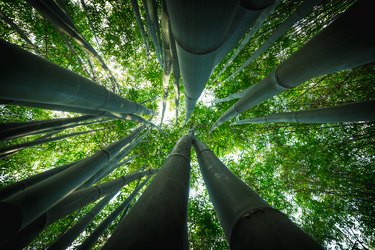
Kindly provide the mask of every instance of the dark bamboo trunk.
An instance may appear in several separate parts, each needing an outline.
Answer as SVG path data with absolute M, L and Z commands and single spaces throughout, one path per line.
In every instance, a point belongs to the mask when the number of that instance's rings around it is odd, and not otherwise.
M 153 174 L 157 171 L 155 170 L 150 170 L 141 172 L 122 177 L 99 185 L 74 192 L 48 211 L 37 218 L 31 223 L 16 234 L 7 241 L 1 244 L 0 247 L 6 249 L 21 249 L 25 247 L 29 244 L 49 225 L 77 210 L 100 198 L 117 190 L 125 185 L 146 175 Z
M 372 16 L 371 5 L 369 1 L 358 1 L 354 5 L 301 48 L 289 58 L 283 62 L 262 81 L 253 85 L 244 91 L 244 95 L 216 121 L 211 130 L 219 126 L 224 122 L 244 112 L 254 106 L 288 89 L 293 88 L 314 77 L 328 74 L 373 62 L 375 59 L 375 33 L 368 30 L 366 24 L 372 22 Z
M 206 145 L 195 139 L 193 143 L 197 156 L 205 184 L 219 220 L 223 228 L 231 249 L 293 249 L 297 250 L 304 249 L 308 250 L 313 249 L 323 249 L 300 229 L 289 220 L 287 216 L 273 208 L 252 190 L 242 181 L 229 170 L 225 166 Z
M 103 87 L 91 81 L 72 72 L 62 68 L 4 41 L 0 40 L 0 53 L 5 60 L 0 60 L 0 87 L 1 85 L 0 99 L 34 103 L 49 104 L 88 109 L 104 111 L 123 114 L 141 113 L 152 114 L 153 112 L 143 106 L 123 98 L 109 91 Z
M 187 208 L 189 188 L 190 158 L 190 153 L 192 137 L 189 135 L 183 137 L 176 145 L 152 182 L 148 187 L 129 213 L 121 222 L 103 248 L 104 249 L 187 249 Z
M 4 222 L 0 226 L 0 244 L 11 237 L 31 223 L 40 216 L 57 204 L 73 191 L 97 172 L 114 157 L 116 156 L 121 149 L 128 141 L 127 136 L 121 140 L 113 143 L 106 148 L 83 160 L 58 174 L 32 186 L 24 191 L 10 197 L 0 202 L 0 221 Z
M 33 122 L 33 123 L 11 129 L 4 130 L 0 131 L 0 140 L 6 140 L 13 139 L 27 135 L 28 135 L 34 132 L 41 131 L 52 128 L 61 127 L 61 126 L 69 124 L 96 118 L 95 116 L 85 115 L 83 116 L 70 118 L 66 118 L 50 120 L 37 122 Z

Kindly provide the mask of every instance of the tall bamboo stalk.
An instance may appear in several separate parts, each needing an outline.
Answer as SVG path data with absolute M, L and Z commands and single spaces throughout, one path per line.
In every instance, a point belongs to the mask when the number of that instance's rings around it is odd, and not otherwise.
M 367 29 L 365 24 L 371 22 L 372 15 L 370 5 L 368 1 L 358 1 L 348 10 L 316 36 L 290 57 L 282 63 L 262 81 L 246 89 L 242 98 L 221 116 L 212 127 L 211 131 L 225 122 L 267 99 L 272 97 L 288 89 L 293 88 L 314 77 L 331 73 L 369 63 L 375 61 L 375 34 Z
M 31 141 L 19 144 L 17 144 L 2 148 L 0 148 L 0 159 L 9 156 L 18 152 L 25 149 L 39 145 L 68 138 L 71 137 L 81 135 L 98 131 L 104 129 L 100 129 L 96 130 L 92 130 L 80 132 L 71 133 L 64 135 L 54 137 L 50 138 L 45 138 L 38 140 Z
M 286 20 L 275 29 L 271 35 L 252 55 L 234 72 L 222 82 L 226 82 L 229 81 L 256 59 L 264 52 L 273 45 L 273 43 L 286 33 L 293 25 L 308 15 L 312 11 L 314 7 L 320 4 L 323 0 L 305 0 Z M 219 74 L 217 78 L 222 74 L 229 65 L 228 63 L 232 62 L 234 58 L 239 54 L 237 53 L 236 55 L 231 57 L 231 58 Z
M 0 221 L 4 222 L 0 226 L 0 244 L 31 223 L 40 216 L 58 203 L 74 190 L 87 180 L 104 166 L 108 162 L 115 157 L 124 145 L 129 142 L 126 136 L 125 138 L 113 143 L 106 148 L 83 160 L 66 170 L 30 187 L 24 191 L 10 197 L 0 202 Z
M 367 101 L 365 102 L 358 102 L 337 106 L 332 107 L 309 110 L 294 112 L 290 112 L 278 113 L 256 118 L 242 120 L 232 123 L 233 125 L 266 123 L 277 122 L 302 123 L 335 123 L 352 122 L 367 121 L 371 122 L 375 121 L 375 101 Z
M 5 249 L 21 249 L 25 247 L 49 225 L 94 201 L 117 190 L 130 182 L 141 178 L 146 175 L 154 174 L 156 170 L 149 170 L 141 172 L 121 177 L 99 185 L 74 192 L 48 211 L 40 216 L 10 239 L 0 246 Z
M 268 204 L 227 168 L 206 145 L 195 139 L 193 143 L 197 156 L 204 181 L 218 218 L 223 228 L 231 249 L 323 249 L 300 229 L 289 220 L 287 216 L 273 208 Z
M 172 63 L 173 75 L 174 79 L 173 83 L 175 95 L 174 101 L 175 99 L 175 103 L 176 109 L 175 107 L 176 119 L 176 127 L 178 124 L 178 109 L 180 102 L 180 70 L 177 53 L 176 44 L 173 34 L 171 31 L 171 27 L 169 27 L 169 32 L 171 48 L 172 58 Z M 171 26 L 170 24 L 169 22 L 169 26 Z
M 13 139 L 31 134 L 31 133 L 38 132 L 52 128 L 61 127 L 64 125 L 66 125 L 95 118 L 97 118 L 95 116 L 85 115 L 83 116 L 68 118 L 64 118 L 44 121 L 28 124 L 23 126 L 5 130 L 0 131 L 0 140 L 6 140 Z
M 130 194 L 128 198 L 123 201 L 116 209 L 101 222 L 89 236 L 89 237 L 85 239 L 82 243 L 77 249 L 77 250 L 81 250 L 90 249 L 109 225 L 120 215 L 122 211 L 126 212 L 126 208 L 128 208 L 131 202 L 142 188 L 149 180 L 152 177 L 150 176 L 142 183 L 136 187 L 134 191 Z
M 149 53 L 149 49 L 148 40 L 146 36 L 146 34 L 141 17 L 139 9 L 139 6 L 137 0 L 131 0 L 131 3 L 136 20 L 142 37 L 146 52 L 146 56 L 148 57 Z
M 67 106 L 80 108 L 97 110 L 118 113 L 141 113 L 150 114 L 154 112 L 142 106 L 119 96 L 96 84 L 90 80 L 80 76 L 72 72 L 62 68 L 4 41 L 0 40 L 0 52 L 5 60 L 0 60 L 0 85 L 2 90 L 0 93 L 0 99 L 37 103 Z
M 27 36 L 23 30 L 8 17 L 0 10 L 0 19 L 1 19 L 7 24 L 24 40 L 31 46 L 38 55 L 41 55 L 41 53 L 39 49 Z
M 11 196 L 19 192 L 24 190 L 29 187 L 46 179 L 65 170 L 70 167 L 78 163 L 80 161 L 76 161 L 62 166 L 52 168 L 48 170 L 32 176 L 23 180 L 16 182 L 5 187 L 1 189 L 0 190 L 0 200 L 2 200 Z
M 104 249 L 186 249 L 188 244 L 187 237 L 187 209 L 189 184 L 190 162 L 190 153 L 192 138 L 189 134 L 180 139 L 162 166 L 152 182 L 147 188 L 129 213 L 121 222 L 103 248 Z

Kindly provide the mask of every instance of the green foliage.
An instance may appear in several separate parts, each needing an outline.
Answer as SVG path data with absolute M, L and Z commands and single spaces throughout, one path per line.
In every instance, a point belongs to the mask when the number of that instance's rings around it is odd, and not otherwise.
M 210 147 L 229 168 L 274 207 L 285 213 L 316 240 L 331 249 L 363 249 L 375 247 L 375 201 L 375 172 L 374 163 L 375 127 L 374 123 L 308 125 L 304 124 L 268 124 L 237 126 L 231 127 L 227 122 L 210 134 L 209 129 L 217 118 L 232 105 L 234 101 L 212 105 L 207 99 L 226 97 L 262 80 L 273 68 L 299 48 L 349 6 L 353 1 L 326 1 L 324 6 L 317 7 L 311 14 L 296 25 L 253 63 L 229 82 L 221 83 L 208 82 L 206 93 L 207 97 L 198 104 L 188 124 L 184 124 L 184 96 L 179 107 L 179 119 L 177 127 L 172 117 L 171 122 L 165 122 L 161 130 L 151 129 L 145 139 L 127 157 L 138 155 L 132 162 L 112 173 L 105 181 L 139 170 L 144 164 L 149 168 L 159 168 L 178 139 L 192 127 L 196 127 L 196 135 Z M 87 0 L 88 13 L 100 42 L 98 49 L 88 24 L 86 15 L 78 1 L 63 1 L 78 30 L 101 54 L 120 84 L 120 95 L 137 102 L 142 102 L 156 96 L 162 97 L 162 71 L 152 50 L 147 58 L 141 35 L 135 21 L 130 1 Z M 0 161 L 0 187 L 4 186 L 54 167 L 86 157 L 127 135 L 138 125 L 125 119 L 71 128 L 56 135 L 95 129 L 106 129 L 97 132 L 46 144 L 27 149 Z M 348 102 L 370 100 L 375 98 L 374 69 L 373 64 L 316 78 L 256 106 L 242 115 L 241 119 L 265 115 L 277 112 L 294 111 L 331 106 Z M 82 66 L 67 47 L 58 31 L 22 0 L 0 2 L 0 9 L 24 30 L 28 36 L 40 50 L 43 58 L 91 79 L 102 85 L 109 87 L 110 81 L 98 63 L 71 40 L 72 45 L 82 61 Z M 198 168 L 194 151 L 192 152 L 191 196 L 188 209 L 189 242 L 192 249 L 228 249 L 225 237 L 215 215 Z M 223 81 L 254 52 L 281 22 L 296 8 L 298 1 L 283 1 L 218 81 Z M 0 105 L 0 123 L 51 119 L 59 117 L 70 117 L 79 115 L 74 114 L 8 105 Z M 92 204 L 50 226 L 30 245 L 30 249 L 43 249 L 92 208 Z M 135 182 L 122 190 L 121 194 L 106 207 L 73 245 L 77 245 L 136 187 Z M 4 23 L 0 20 L 0 37 L 32 52 L 32 48 Z M 35 135 L 0 143 L 1 147 L 33 140 L 39 136 Z M 161 97 L 145 102 L 146 107 L 157 110 L 160 105 Z M 116 224 L 112 224 L 94 248 L 99 248 L 110 235 Z M 167 97 L 174 117 L 174 94 Z M 225 59 L 213 73 L 210 79 L 214 79 L 225 63 Z M 139 0 L 141 14 L 144 22 L 144 8 Z M 89 61 L 93 61 L 93 68 L 89 68 Z M 161 120 L 153 119 L 157 125 Z

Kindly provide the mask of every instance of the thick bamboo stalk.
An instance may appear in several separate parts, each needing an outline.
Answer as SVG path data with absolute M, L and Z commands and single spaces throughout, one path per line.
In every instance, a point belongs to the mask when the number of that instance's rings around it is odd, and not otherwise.
M 146 52 L 146 56 L 148 57 L 149 53 L 148 41 L 146 35 L 146 34 L 141 17 L 139 9 L 139 6 L 137 0 L 131 0 L 131 3 L 136 20 L 142 37 Z
M 113 143 L 106 148 L 83 160 L 71 167 L 43 181 L 32 186 L 24 191 L 10 197 L 0 202 L 0 221 L 4 222 L 0 226 L 0 244 L 31 223 L 40 216 L 58 203 L 74 190 L 87 180 L 104 166 L 108 162 L 117 155 L 121 149 L 128 141 L 127 136 L 126 138 Z
M 94 130 L 79 132 L 72 133 L 51 138 L 45 138 L 27 142 L 19 144 L 17 144 L 2 148 L 0 148 L 0 159 L 9 156 L 18 152 L 25 149 L 47 143 L 64 139 L 71 137 L 85 134 L 98 131 L 104 129 L 100 129 L 98 130 Z
M 20 37 L 24 40 L 33 48 L 36 53 L 40 55 L 41 54 L 39 48 L 32 42 L 31 41 L 27 36 L 23 30 L 8 17 L 0 10 L 0 19 L 1 19 L 10 26 L 13 30 L 17 32 Z
M 178 142 L 152 182 L 144 192 L 127 216 L 123 219 L 103 248 L 104 249 L 187 249 L 187 208 L 189 188 L 190 158 L 190 153 L 192 138 L 190 135 L 186 135 Z
M 369 63 L 375 61 L 375 34 L 367 29 L 366 24 L 371 22 L 372 15 L 369 1 L 358 1 L 347 11 L 306 44 L 289 58 L 281 64 L 262 81 L 247 88 L 244 93 L 244 96 L 216 121 L 211 130 L 219 126 L 224 122 L 242 113 L 265 100 L 270 98 L 288 89 L 293 88 L 314 77 L 331 73 Z
M 81 219 L 70 229 L 51 245 L 48 249 L 63 249 L 67 248 L 92 221 L 95 217 L 113 197 L 117 192 L 114 192 L 113 195 L 108 195 L 104 198 Z M 129 204 L 132 199 L 143 187 L 149 180 L 153 176 L 149 174 L 149 177 L 140 184 L 135 189 L 129 197 L 121 204 L 119 205 L 120 209 L 122 206 L 125 207 Z
M 96 84 L 90 80 L 80 76 L 72 72 L 62 68 L 4 41 L 0 40 L 0 52 L 5 60 L 0 60 L 0 85 L 2 90 L 0 94 L 0 99 L 37 103 L 67 106 L 125 114 L 140 113 L 150 114 L 154 112 L 142 106 L 119 96 Z
M 236 17 L 238 21 L 233 22 L 232 27 L 233 31 L 230 39 L 227 39 L 225 43 L 221 48 L 218 56 L 216 60 L 216 64 L 220 63 L 225 57 L 240 40 L 244 36 L 241 42 L 231 57 L 227 62 L 219 73 L 214 81 L 215 83 L 218 78 L 232 62 L 253 36 L 259 29 L 262 25 L 265 20 L 274 10 L 279 4 L 280 0 L 270 1 L 273 4 L 267 5 L 260 9 L 247 9 L 241 6 L 238 9 Z M 248 33 L 245 35 L 246 31 Z
M 81 245 L 77 248 L 77 250 L 81 250 L 91 249 L 91 248 L 97 240 L 114 220 L 120 215 L 122 211 L 126 210 L 129 206 L 131 202 L 137 194 L 142 188 L 149 180 L 151 176 L 146 179 L 146 180 L 136 187 L 134 191 L 130 194 L 128 198 L 123 201 L 113 212 L 103 220 L 89 236 L 89 237 L 85 239 Z
M 256 59 L 264 52 L 273 45 L 273 43 L 286 33 L 293 25 L 308 15 L 312 11 L 314 7 L 320 4 L 323 0 L 305 0 L 285 21 L 276 28 L 271 35 L 252 55 L 234 72 L 227 78 L 221 82 L 226 82 L 230 80 Z M 228 63 L 219 74 L 224 72 L 229 65 Z M 227 62 L 232 62 L 235 57 L 231 56 L 233 57 Z
M 15 183 L 9 185 L 5 187 L 0 190 L 0 200 L 2 200 L 11 196 L 19 192 L 24 190 L 29 187 L 46 179 L 65 170 L 70 167 L 78 163 L 80 161 L 76 161 L 76 162 L 71 163 L 61 166 L 52 168 L 48 170 L 38 174 L 32 176 L 28 178 Z
M 367 101 L 365 102 L 350 103 L 343 105 L 325 108 L 310 110 L 291 112 L 278 113 L 256 118 L 242 120 L 232 123 L 233 125 L 250 124 L 255 124 L 277 122 L 300 123 L 333 123 L 354 122 L 367 121 L 371 122 L 375 121 L 375 101 Z
M 231 249 L 323 249 L 300 229 L 289 220 L 287 216 L 273 208 L 268 204 L 227 168 L 206 145 L 195 139 L 193 143 L 197 156 L 204 181 L 218 218 L 224 230 Z
M 74 123 L 91 119 L 96 118 L 96 116 L 85 115 L 83 116 L 75 117 L 50 120 L 33 123 L 19 127 L 14 128 L 0 131 L 0 140 L 6 140 L 13 139 L 27 135 L 32 134 L 30 133 L 46 130 L 52 128 L 61 127 L 68 124 Z
M 74 192 L 54 207 L 47 212 L 40 216 L 35 220 L 2 245 L 0 247 L 7 249 L 21 249 L 25 247 L 36 237 L 49 225 L 71 213 L 102 197 L 115 191 L 127 184 L 144 176 L 155 173 L 156 170 L 149 170 L 125 176 L 119 178 L 96 186 Z

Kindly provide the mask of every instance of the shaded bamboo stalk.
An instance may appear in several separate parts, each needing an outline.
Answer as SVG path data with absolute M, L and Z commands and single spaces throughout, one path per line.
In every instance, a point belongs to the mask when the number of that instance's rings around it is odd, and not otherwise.
M 11 196 L 19 192 L 24 190 L 29 187 L 46 179 L 65 170 L 70 167 L 78 163 L 80 161 L 76 161 L 76 162 L 71 163 L 61 166 L 52 168 L 48 170 L 38 174 L 32 176 L 26 179 L 16 182 L 5 187 L 1 189 L 0 190 L 0 200 L 2 200 Z
M 212 127 L 211 131 L 225 122 L 235 117 L 254 106 L 288 89 L 293 88 L 314 77 L 328 74 L 369 63 L 375 61 L 375 34 L 367 29 L 363 24 L 371 21 L 372 15 L 368 1 L 359 1 L 354 4 L 343 14 L 337 19 L 290 57 L 283 62 L 262 81 L 249 87 L 244 91 L 244 95 L 229 109 L 218 119 Z
M 146 35 L 146 34 L 143 23 L 141 19 L 140 11 L 139 10 L 139 6 L 137 0 L 131 0 L 131 3 L 136 20 L 142 37 L 146 52 L 146 55 L 148 58 L 149 54 L 149 50 L 148 41 Z
M 145 9 L 146 17 L 146 21 L 148 29 L 150 33 L 151 39 L 153 43 L 155 51 L 156 56 L 158 61 L 161 68 L 163 68 L 163 64 L 161 54 L 161 47 L 159 44 L 159 42 L 157 32 L 158 32 L 155 28 L 154 18 L 153 11 L 153 4 L 152 0 L 142 0 L 143 5 Z
M 112 158 L 116 156 L 122 148 L 128 141 L 127 137 L 111 144 L 104 149 L 97 152 L 93 155 L 88 157 L 71 167 L 43 181 L 32 186 L 24 191 L 10 197 L 0 202 L 0 218 L 3 223 L 0 226 L 0 244 L 11 237 L 31 223 L 40 216 L 58 203 L 74 190 L 87 180 L 109 162 Z M 33 202 L 29 202 L 31 198 Z
M 144 192 L 127 216 L 125 216 L 102 249 L 183 249 L 187 248 L 187 208 L 189 188 L 190 162 L 190 153 L 192 138 L 190 135 L 186 135 L 178 142 L 151 183 Z M 142 225 L 148 225 L 151 220 L 153 225 L 147 228 Z
M 256 118 L 242 120 L 232 123 L 233 125 L 266 123 L 277 122 L 300 123 L 333 123 L 354 122 L 367 121 L 371 122 L 375 121 L 375 101 L 367 101 L 365 102 L 359 102 L 353 103 L 337 106 L 332 107 L 309 110 L 293 112 L 278 113 Z
M 95 217 L 113 197 L 117 192 L 115 192 L 111 195 L 109 195 L 104 198 L 81 219 L 70 229 L 51 245 L 48 249 L 64 249 L 68 247 L 92 221 Z M 149 180 L 153 175 L 148 175 L 150 176 L 134 189 L 134 190 L 126 200 L 118 206 L 123 210 L 123 207 L 126 207 L 137 193 L 138 193 Z
M 230 247 L 230 249 L 291 249 L 295 250 L 300 249 L 323 249 L 300 229 L 284 214 L 273 208 L 226 167 L 206 145 L 195 139 L 193 143 L 198 159 L 201 172 L 211 200 L 218 218 L 223 228 Z
M 119 87 L 117 82 L 112 73 L 108 67 L 105 62 L 99 54 L 87 41 L 78 31 L 75 26 L 72 22 L 66 10 L 62 10 L 60 6 L 53 1 L 39 0 L 27 0 L 28 3 L 34 8 L 43 16 L 59 31 L 70 37 L 73 40 L 85 50 L 91 54 L 94 58 L 98 60 L 102 67 L 108 75 L 112 83 L 112 91 L 115 92 Z
M 224 73 L 228 66 L 232 64 L 233 61 L 247 44 L 254 35 L 259 29 L 262 25 L 266 19 L 274 10 L 278 5 L 280 1 L 281 0 L 277 0 L 270 6 L 260 13 L 255 22 L 255 23 L 247 33 L 243 39 L 230 58 L 223 67 L 214 80 L 215 83 L 223 72 Z
M 89 237 L 85 239 L 82 243 L 77 249 L 77 250 L 81 250 L 91 249 L 91 248 L 95 243 L 98 239 L 114 220 L 124 211 L 123 215 L 126 214 L 126 211 L 129 206 L 131 202 L 137 194 L 142 188 L 149 180 L 152 177 L 150 176 L 142 183 L 136 187 L 134 191 L 130 194 L 128 198 L 124 200 L 121 204 L 102 221 L 89 236 Z
M 0 246 L 5 249 L 21 249 L 25 247 L 47 227 L 58 220 L 79 209 L 100 198 L 117 190 L 125 185 L 146 175 L 153 174 L 157 170 L 149 170 L 147 171 L 140 172 L 126 176 L 121 177 L 99 185 L 74 192 L 48 211 L 39 217 L 19 232 L 4 244 Z
M 13 145 L 6 147 L 0 149 L 0 159 L 9 156 L 18 152 L 25 149 L 39 145 L 68 138 L 71 137 L 99 131 L 104 129 L 99 129 L 97 130 L 92 130 L 80 132 L 71 133 L 69 134 L 58 136 L 52 138 L 48 138 L 37 140 L 32 141 L 19 144 Z
M 0 131 L 0 140 L 6 140 L 18 138 L 24 136 L 29 135 L 35 132 L 39 132 L 44 131 L 48 129 L 55 128 L 74 123 L 91 119 L 96 118 L 96 116 L 86 115 L 82 116 L 76 117 L 50 120 L 42 121 L 38 122 L 34 122 L 30 124 L 25 125 L 10 129 Z
M 0 85 L 2 90 L 0 93 L 0 99 L 34 103 L 38 103 L 64 106 L 105 111 L 112 113 L 139 113 L 152 114 L 153 112 L 145 107 L 123 98 L 109 91 L 103 87 L 79 75 L 60 67 L 4 41 L 0 39 L 0 52 L 6 60 L 0 60 Z
M 176 42 L 174 38 L 173 34 L 171 31 L 171 26 L 169 22 L 169 32 L 171 49 L 172 57 L 172 63 L 173 75 L 174 79 L 173 83 L 175 95 L 174 102 L 175 100 L 175 105 L 176 123 L 176 127 L 178 124 L 178 109 L 180 102 L 180 71 L 176 46 Z
M 264 52 L 270 47 L 272 46 L 274 42 L 284 35 L 293 25 L 308 15 L 312 11 L 314 7 L 320 4 L 323 0 L 305 0 L 286 20 L 275 29 L 271 35 L 252 55 L 234 72 L 227 78 L 222 83 L 229 81 L 256 59 Z M 219 75 L 225 71 L 226 67 L 224 67 L 222 71 Z M 235 57 L 232 57 L 232 62 Z M 225 66 L 229 67 L 229 64 Z
M 84 0 L 80 0 L 82 6 L 84 10 L 85 14 L 86 17 L 91 31 L 93 35 L 95 40 L 98 47 L 99 49 L 100 47 L 100 45 L 99 40 L 94 28 L 93 24 L 90 19 L 88 14 L 88 10 L 86 4 Z
M 163 95 L 162 112 L 160 125 L 162 125 L 166 108 L 166 103 L 169 93 L 169 85 L 170 75 L 172 67 L 172 63 L 173 59 L 172 54 L 170 41 L 169 18 L 165 1 L 162 1 L 161 23 L 162 27 L 162 31 L 163 51 L 163 55 L 164 60 L 163 67 Z
M 27 36 L 23 30 L 8 17 L 0 10 L 0 19 L 1 19 L 13 29 L 17 34 L 31 46 L 38 55 L 41 55 L 41 53 L 39 49 Z
M 232 100 L 237 99 L 242 97 L 244 93 L 245 92 L 242 91 L 235 93 L 228 96 L 224 98 L 216 99 L 212 102 L 214 103 L 218 103 L 227 102 Z

